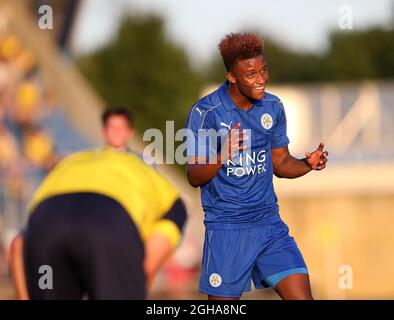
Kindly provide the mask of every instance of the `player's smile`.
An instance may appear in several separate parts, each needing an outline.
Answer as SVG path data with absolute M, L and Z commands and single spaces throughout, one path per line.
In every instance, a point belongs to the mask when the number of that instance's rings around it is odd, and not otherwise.
M 263 96 L 265 91 L 265 85 L 263 85 L 256 87 L 255 90 L 259 96 L 260 94 L 262 99 Z
M 240 90 L 244 95 L 250 99 L 257 100 L 258 100 L 262 99 L 265 93 L 265 88 L 266 82 L 262 83 L 254 83 L 249 85 L 249 84 L 243 86 L 243 88 L 239 82 L 239 86 L 241 86 Z

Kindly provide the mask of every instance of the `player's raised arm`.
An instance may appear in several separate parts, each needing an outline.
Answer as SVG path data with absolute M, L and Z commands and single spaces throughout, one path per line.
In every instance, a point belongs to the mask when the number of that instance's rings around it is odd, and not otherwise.
M 280 178 L 296 178 L 304 175 L 312 170 L 321 170 L 326 167 L 328 152 L 323 150 L 325 144 L 320 143 L 319 147 L 311 153 L 309 152 L 305 152 L 306 158 L 302 159 L 298 159 L 292 156 L 289 151 L 287 146 L 282 148 L 275 148 L 271 149 L 274 174 Z
M 176 249 L 180 242 L 182 231 L 187 220 L 187 214 L 186 207 L 182 199 L 178 198 L 171 207 L 166 214 L 156 221 L 156 222 L 152 227 L 152 231 L 145 243 L 145 251 L 144 268 L 147 278 L 147 290 L 151 286 L 155 276 L 160 268 Z

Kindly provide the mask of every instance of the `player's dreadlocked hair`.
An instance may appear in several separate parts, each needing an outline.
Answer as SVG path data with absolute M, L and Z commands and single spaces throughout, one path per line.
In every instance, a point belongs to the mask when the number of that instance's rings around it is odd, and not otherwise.
M 225 65 L 227 71 L 230 71 L 231 68 L 236 61 L 237 60 L 243 60 L 253 58 L 263 54 L 263 40 L 256 35 L 252 33 L 230 33 L 224 37 L 221 41 L 218 46 Z

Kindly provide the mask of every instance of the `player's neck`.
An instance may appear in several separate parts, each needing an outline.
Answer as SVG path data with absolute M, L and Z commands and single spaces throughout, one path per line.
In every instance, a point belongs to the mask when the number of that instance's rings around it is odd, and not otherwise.
M 253 102 L 247 97 L 240 92 L 238 87 L 237 85 L 229 84 L 227 88 L 230 97 L 237 107 L 245 111 L 249 110 L 253 105 Z

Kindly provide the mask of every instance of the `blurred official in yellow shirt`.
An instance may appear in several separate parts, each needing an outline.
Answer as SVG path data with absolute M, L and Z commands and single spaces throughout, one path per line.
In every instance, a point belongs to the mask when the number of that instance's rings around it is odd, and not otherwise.
M 15 285 L 20 298 L 43 299 L 79 299 L 86 294 L 90 299 L 145 299 L 146 290 L 158 269 L 179 244 L 183 227 L 186 221 L 186 210 L 178 190 L 152 167 L 145 164 L 141 158 L 126 147 L 133 134 L 130 115 L 124 108 L 106 110 L 103 116 L 103 129 L 106 147 L 78 152 L 62 160 L 49 174 L 38 189 L 30 207 L 31 216 L 24 232 L 12 243 L 12 271 Z M 51 266 L 53 273 L 53 289 L 44 291 L 39 285 L 42 275 L 38 271 L 41 265 Z M 22 246 L 24 249 L 24 264 L 19 259 Z M 22 285 L 25 281 L 27 285 L 27 289 Z

